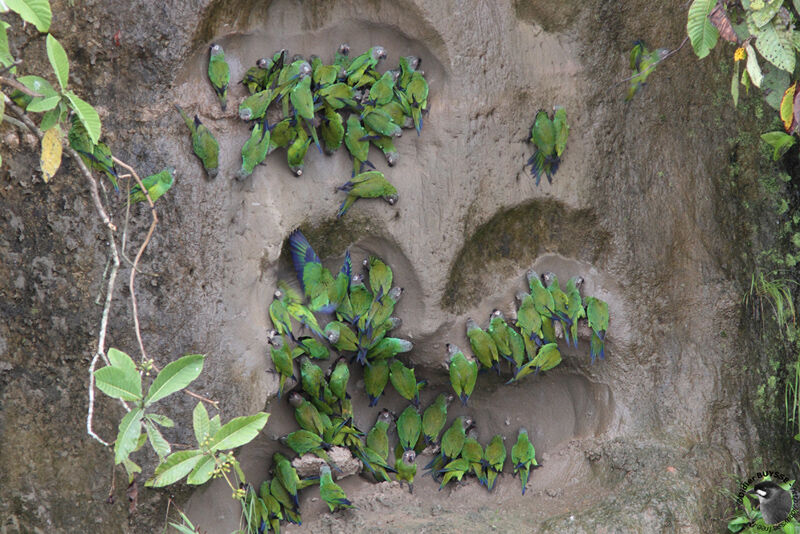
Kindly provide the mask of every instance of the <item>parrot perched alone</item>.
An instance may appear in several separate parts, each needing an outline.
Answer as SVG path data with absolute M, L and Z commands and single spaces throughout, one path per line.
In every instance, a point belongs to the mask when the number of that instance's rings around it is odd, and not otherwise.
M 539 185 L 542 175 L 546 175 L 548 182 L 552 184 L 552 178 L 558 169 L 565 146 L 569 128 L 566 122 L 566 114 L 563 108 L 556 108 L 555 119 L 551 119 L 545 110 L 539 110 L 536 114 L 531 133 L 530 142 L 535 145 L 535 150 L 525 166 L 531 165 L 531 175 L 536 178 L 536 185 Z
M 520 477 L 523 496 L 525 493 L 528 479 L 531 467 L 535 468 L 539 466 L 535 459 L 535 450 L 533 445 L 529 439 L 527 429 L 521 428 L 518 434 L 518 439 L 511 451 L 511 458 L 514 471 L 514 474 L 519 473 Z
M 451 344 L 447 344 L 447 349 L 450 356 L 449 363 L 449 373 L 451 384 L 455 393 L 461 400 L 463 405 L 466 406 L 469 398 L 473 391 L 477 380 L 478 370 L 478 365 L 476 361 L 472 360 L 468 360 L 458 347 Z
M 343 489 L 333 481 L 330 467 L 327 465 L 323 465 L 320 470 L 320 496 L 327 504 L 331 512 L 339 509 L 350 508 L 354 507 L 348 499 Z
M 192 143 L 194 152 L 201 161 L 206 172 L 209 178 L 215 178 L 218 173 L 219 144 L 211 132 L 206 126 L 202 124 L 197 115 L 195 115 L 194 120 L 190 119 L 186 113 L 176 104 L 174 104 L 190 131 L 192 139 Z
M 630 55 L 630 67 L 632 74 L 626 98 L 626 101 L 630 101 L 636 93 L 646 82 L 647 77 L 654 71 L 658 63 L 664 59 L 669 55 L 669 50 L 665 48 L 660 48 L 653 51 L 648 50 L 640 39 L 634 42 Z
M 337 189 L 346 192 L 347 196 L 341 205 L 336 217 L 342 217 L 359 198 L 382 198 L 391 205 L 394 205 L 398 199 L 397 189 L 389 182 L 385 178 L 382 172 L 378 171 L 368 171 L 355 176 L 349 181 Z
M 226 61 L 223 49 L 221 45 L 215 43 L 210 45 L 210 56 L 208 68 L 208 75 L 214 90 L 220 102 L 223 111 L 225 111 L 227 106 L 227 91 L 230 80 L 230 72 L 229 67 Z

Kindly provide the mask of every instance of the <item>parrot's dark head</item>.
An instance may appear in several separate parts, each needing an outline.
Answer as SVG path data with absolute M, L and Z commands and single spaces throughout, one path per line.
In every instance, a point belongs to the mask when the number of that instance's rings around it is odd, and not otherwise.
M 470 317 L 468 317 L 466 321 L 466 328 L 469 329 L 477 328 L 478 326 L 476 322 Z
M 304 61 L 304 57 L 300 54 L 296 54 L 292 56 L 290 64 L 298 61 Z
M 373 59 L 377 60 L 381 59 L 385 59 L 387 58 L 387 54 L 385 50 L 382 46 L 376 46 L 371 49 L 371 55 Z
M 421 58 L 420 58 L 416 56 L 407 56 L 407 60 L 410 68 L 415 71 L 418 69 L 421 64 Z
M 350 52 L 350 47 L 347 43 L 343 43 L 338 47 L 338 52 L 343 55 L 348 56 Z
M 348 365 L 348 360 L 346 357 L 342 356 L 337 359 L 335 363 L 335 366 L 338 366 L 344 364 L 344 365 Z
M 394 166 L 397 162 L 399 158 L 399 153 L 397 152 L 388 152 L 386 155 L 386 159 L 387 163 L 390 167 Z
M 327 330 L 326 335 L 327 339 L 328 339 L 329 343 L 333 344 L 337 343 L 340 338 L 340 331 L 337 329 L 332 328 L 329 330 Z
M 394 205 L 398 200 L 398 195 L 396 194 L 392 194 L 384 197 L 385 201 L 391 205 Z
M 451 394 L 448 394 L 445 398 L 445 402 L 449 407 L 449 404 L 453 402 L 455 398 L 455 396 Z
M 210 52 L 212 56 L 223 54 L 223 51 L 222 46 L 216 43 L 212 43 L 210 46 Z
M 544 284 L 548 287 L 552 284 L 555 279 L 555 274 L 549 271 L 546 271 L 542 276 L 542 278 L 544 282 Z
M 365 268 L 367 268 L 369 265 L 369 258 L 365 258 L 362 262 L 362 266 Z
M 535 279 L 539 280 L 540 279 L 539 275 L 535 270 L 531 269 L 526 272 L 526 278 L 529 283 L 533 280 Z
M 580 289 L 584 283 L 585 279 L 581 276 L 579 275 L 575 277 L 574 278 L 574 284 L 576 288 Z
M 392 330 L 401 327 L 403 323 L 402 319 L 398 317 L 391 317 L 386 321 L 390 323 L 389 324 L 388 330 Z
M 299 74 L 300 78 L 310 76 L 312 72 L 312 68 L 311 65 L 307 62 L 305 61 L 300 65 L 299 70 Z
M 289 404 L 296 408 L 302 405 L 305 399 L 297 392 L 292 392 L 288 397 Z
M 518 291 L 515 295 L 515 299 L 520 302 L 521 302 L 525 299 L 524 298 L 529 294 L 523 291 Z
M 497 317 L 504 319 L 504 315 L 502 311 L 498 309 L 494 309 L 491 314 L 490 317 L 490 319 Z
M 241 119 L 247 121 L 248 119 L 249 121 L 252 116 L 252 111 L 250 108 L 244 107 L 239 110 L 239 114 Z
M 407 464 L 411 464 L 415 462 L 416 457 L 416 453 L 413 449 L 411 450 L 405 451 L 402 456 L 402 461 Z
M 274 298 L 279 300 L 283 298 L 283 293 L 280 289 L 276 289 L 273 295 Z
M 460 419 L 462 419 L 462 426 L 465 430 L 469 428 L 474 425 L 474 421 L 471 417 L 467 416 L 464 416 Z
M 269 58 L 261 58 L 256 61 L 256 66 L 260 68 L 265 70 L 269 70 L 271 67 L 273 63 L 271 59 Z
M 279 350 L 283 348 L 284 342 L 283 336 L 279 335 L 275 331 L 275 334 L 270 337 L 269 342 L 271 346 Z
M 400 298 L 404 290 L 402 287 L 394 287 L 390 289 L 389 293 L 388 293 L 390 298 L 396 301 Z
M 394 417 L 391 411 L 387 409 L 383 409 L 379 414 L 378 419 L 379 421 L 383 421 L 388 424 L 394 422 Z
M 461 352 L 458 346 L 454 345 L 456 344 L 447 343 L 446 346 L 447 351 L 450 356 L 454 355 L 459 352 Z
M 354 274 L 351 279 L 351 284 L 361 284 L 363 281 L 363 275 L 359 273 L 360 274 Z

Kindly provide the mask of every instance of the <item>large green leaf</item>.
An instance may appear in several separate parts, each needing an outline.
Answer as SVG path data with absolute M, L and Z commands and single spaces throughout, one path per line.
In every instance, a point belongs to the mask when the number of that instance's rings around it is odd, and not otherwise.
M 159 459 L 163 461 L 166 456 L 170 454 L 171 448 L 169 444 L 154 424 L 150 421 L 146 419 L 145 424 L 148 438 L 153 448 L 158 455 Z
M 761 8 L 756 10 L 755 8 L 751 11 L 751 15 L 752 20 L 757 27 L 762 27 L 771 21 L 778 12 L 783 4 L 783 0 L 767 0 Z
M 768 61 L 777 67 L 788 72 L 793 72 L 795 64 L 795 52 L 793 44 L 791 40 L 791 35 L 783 35 L 778 33 L 771 22 L 758 30 L 755 34 L 757 38 L 755 42 L 757 50 Z
M 134 478 L 135 474 L 140 473 L 142 470 L 140 466 L 128 458 L 125 458 L 122 463 L 125 468 L 128 475 L 128 484 L 132 483 Z
M 130 370 L 112 366 L 107 366 L 95 371 L 95 378 L 97 387 L 107 395 L 126 401 L 137 401 L 142 399 L 142 391 L 141 376 L 136 372 L 131 372 Z
M 164 367 L 153 382 L 145 400 L 145 405 L 149 405 L 163 398 L 184 388 L 199 376 L 202 370 L 205 355 L 195 354 L 184 356 Z
M 120 423 L 117 437 L 115 445 L 115 464 L 120 464 L 127 458 L 129 454 L 135 450 L 141 433 L 141 423 L 144 412 L 142 409 L 135 409 L 125 415 Z
M 195 435 L 198 445 L 202 447 L 203 441 L 210 435 L 210 422 L 207 411 L 202 401 L 198 403 L 193 412 L 193 426 Z
M 774 131 L 772 132 L 768 132 L 761 135 L 762 140 L 768 144 L 774 149 L 773 156 L 774 161 L 776 161 L 792 146 L 796 143 L 796 137 L 780 131 Z
M 29 75 L 19 77 L 17 80 L 30 90 L 46 97 L 54 96 L 58 96 L 59 94 L 46 79 L 37 76 Z
M 6 30 L 10 25 L 0 19 L 0 66 L 7 67 L 13 63 L 14 59 L 10 52 L 8 41 L 7 32 Z
M 205 456 L 203 460 L 194 468 L 187 478 L 187 483 L 193 485 L 201 485 L 208 481 L 213 475 L 216 465 L 215 456 L 210 454 Z
M 158 414 L 147 414 L 145 417 L 150 420 L 159 425 L 166 428 L 172 428 L 175 424 L 173 420 L 166 416 Z
M 120 368 L 129 372 L 136 372 L 138 373 L 136 365 L 132 358 L 127 354 L 115 348 L 109 348 L 107 352 L 107 356 L 112 366 Z
M 708 19 L 708 15 L 716 4 L 716 0 L 693 0 L 688 12 L 687 29 L 687 33 L 689 37 L 693 48 L 696 54 L 699 58 L 703 58 L 708 55 L 715 45 L 718 39 L 718 31 Z
M 69 71 L 69 61 L 66 52 L 60 43 L 49 33 L 46 39 L 46 46 L 48 58 L 63 91 L 67 89 Z
M 268 413 L 260 412 L 253 415 L 234 418 L 226 424 L 213 436 L 212 441 L 211 451 L 226 450 L 232 449 L 243 445 L 251 441 L 261 430 L 265 425 L 269 416 Z
M 757 60 L 755 51 L 749 42 L 745 47 L 747 55 L 746 66 L 746 72 L 748 75 L 750 80 L 756 87 L 760 87 L 763 79 L 763 75 Z
M 204 456 L 201 450 L 190 450 L 172 453 L 166 460 L 157 466 L 153 477 L 144 484 L 149 487 L 162 487 L 176 482 L 191 472 Z
M 89 104 L 70 91 L 66 91 L 64 94 L 70 102 L 72 108 L 78 116 L 81 122 L 85 127 L 90 138 L 94 144 L 98 143 L 101 133 L 101 124 L 99 116 L 95 109 Z
M 12 10 L 19 14 L 24 21 L 34 24 L 38 31 L 43 32 L 48 32 L 51 24 L 52 16 L 49 0 L 3 0 L 3 3 Z
M 782 97 L 787 88 L 791 82 L 790 76 L 787 72 L 777 68 L 772 65 L 764 65 L 763 78 L 760 86 L 765 96 L 765 100 L 769 106 L 776 110 L 779 109 Z
M 220 429 L 222 425 L 221 424 L 220 415 L 218 414 L 210 419 L 209 426 L 209 435 L 214 436 Z
M 61 100 L 61 96 L 57 95 L 46 97 L 38 97 L 33 99 L 26 108 L 26 111 L 31 112 L 43 112 L 53 110 Z

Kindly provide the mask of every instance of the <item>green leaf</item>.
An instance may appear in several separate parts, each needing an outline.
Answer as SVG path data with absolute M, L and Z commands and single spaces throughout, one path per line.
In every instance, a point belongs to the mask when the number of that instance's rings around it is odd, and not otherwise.
M 736 533 L 741 531 L 749 521 L 749 519 L 744 517 L 736 517 L 728 523 L 727 527 L 730 532 Z
M 96 386 L 104 393 L 109 396 L 127 401 L 139 401 L 142 397 L 142 391 L 141 378 L 139 374 L 135 372 L 131 373 L 130 370 L 112 366 L 107 366 L 95 371 Z
M 67 89 L 69 70 L 69 61 L 66 52 L 60 43 L 49 33 L 46 39 L 46 45 L 48 58 L 58 80 L 59 84 L 63 91 Z
M 795 64 L 795 51 L 791 40 L 786 38 L 778 33 L 771 22 L 756 32 L 756 47 L 761 55 L 768 61 L 777 67 L 788 72 L 793 72 Z
M 101 124 L 99 116 L 94 108 L 89 104 L 78 97 L 72 91 L 66 91 L 64 94 L 70 102 L 72 108 L 78 116 L 81 122 L 85 127 L 90 138 L 94 144 L 98 143 L 101 133 Z
M 221 423 L 219 413 L 210 419 L 209 426 L 209 435 L 213 436 L 219 431 L 221 427 Z
M 788 523 L 784 523 L 782 527 L 782 531 L 786 534 L 795 534 L 796 530 L 792 522 L 786 522 Z
M 768 144 L 774 149 L 773 156 L 774 161 L 777 161 L 789 148 L 795 144 L 797 140 L 795 136 L 779 131 L 775 131 L 771 132 L 768 132 L 761 135 L 761 139 Z
M 166 456 L 170 454 L 171 448 L 169 444 L 154 424 L 150 420 L 145 420 L 145 426 L 149 440 L 153 448 L 159 457 L 160 461 L 163 461 Z
M 168 523 L 179 532 L 182 534 L 197 534 L 197 531 L 186 526 L 172 522 Z
M 0 19 L 0 66 L 7 67 L 14 63 L 14 57 L 11 55 L 8 43 L 7 31 L 6 30 L 10 25 Z
M 58 96 L 59 94 L 46 79 L 37 76 L 30 75 L 26 76 L 18 77 L 18 81 L 30 90 L 47 97 L 54 96 Z
M 774 109 L 778 110 L 780 106 L 782 98 L 791 81 L 788 73 L 771 65 L 765 65 L 761 87 L 763 93 L 766 94 L 765 101 L 768 105 Z
M 26 108 L 26 111 L 31 112 L 41 112 L 53 110 L 61 100 L 61 98 L 58 94 L 54 96 L 44 97 L 38 97 L 33 99 Z
M 139 438 L 141 434 L 141 423 L 144 412 L 142 409 L 135 409 L 125 415 L 120 423 L 117 437 L 115 445 L 115 464 L 120 464 L 129 454 L 135 450 Z
M 24 21 L 34 24 L 38 31 L 43 32 L 48 32 L 51 24 L 52 16 L 49 0 L 3 0 L 6 6 L 20 15 Z
M 147 406 L 163 398 L 184 388 L 199 376 L 202 370 L 205 355 L 195 354 L 184 356 L 164 367 L 158 375 L 151 385 L 144 405 Z
M 687 33 L 689 37 L 693 48 L 697 56 L 702 59 L 708 55 L 715 45 L 718 39 L 718 31 L 708 19 L 708 15 L 716 4 L 716 0 L 693 0 L 688 12 L 687 29 Z
M 254 415 L 239 417 L 233 419 L 223 426 L 213 437 L 211 451 L 226 450 L 232 449 L 243 445 L 249 442 L 257 436 L 268 420 L 269 414 L 260 412 Z
M 745 495 L 742 499 L 743 507 L 748 517 L 750 517 L 752 512 L 752 503 L 749 497 Z
M 771 21 L 778 12 L 783 4 L 783 0 L 769 0 L 759 9 L 756 10 L 755 8 L 751 11 L 750 16 L 754 24 L 759 28 L 764 26 Z
M 196 485 L 201 485 L 208 481 L 213 475 L 216 464 L 214 455 L 209 454 L 204 456 L 203 460 L 197 465 L 187 478 L 187 484 Z
M 128 484 L 132 483 L 134 476 L 142 471 L 140 466 L 128 458 L 125 458 L 122 463 L 125 468 L 128 475 Z
M 163 427 L 168 428 L 172 428 L 175 424 L 173 420 L 166 416 L 158 414 L 148 414 L 144 417 Z
M 755 87 L 760 87 L 763 75 L 757 60 L 755 52 L 751 44 L 748 43 L 745 47 L 747 52 L 746 67 L 746 71 L 749 75 L 749 79 Z
M 112 366 L 122 369 L 129 373 L 138 373 L 138 371 L 135 363 L 129 355 L 115 348 L 109 348 L 107 352 L 107 356 Z
M 233 459 L 233 465 L 234 469 L 237 474 L 240 483 L 242 484 L 246 483 L 246 478 L 244 473 L 238 460 L 234 458 Z
M 144 486 L 153 487 L 162 487 L 177 482 L 193 470 L 196 465 L 203 459 L 204 456 L 201 450 L 191 450 L 172 453 L 167 459 L 156 467 L 154 477 L 146 482 Z
M 735 109 L 738 106 L 739 92 L 739 81 L 740 71 L 739 62 L 734 62 L 734 70 L 731 82 L 731 95 L 733 99 Z
M 207 411 L 202 401 L 198 403 L 193 412 L 193 426 L 195 435 L 198 445 L 202 447 L 205 440 L 210 434 L 210 423 Z

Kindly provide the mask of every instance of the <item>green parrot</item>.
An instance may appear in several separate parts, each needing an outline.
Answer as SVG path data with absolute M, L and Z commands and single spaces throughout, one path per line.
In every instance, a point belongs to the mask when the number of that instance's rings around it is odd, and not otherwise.
M 419 408 L 421 390 L 427 383 L 426 379 L 418 382 L 416 379 L 414 369 L 406 367 L 403 363 L 395 359 L 390 363 L 390 373 L 389 377 L 393 387 L 402 397 L 412 402 L 415 407 Z
M 337 110 L 347 107 L 354 109 L 358 109 L 359 105 L 354 98 L 355 93 L 353 88 L 344 83 L 336 83 L 319 89 L 316 93 L 326 105 L 330 106 L 332 109 Z
M 390 167 L 394 166 L 399 160 L 399 153 L 394 145 L 392 137 L 383 136 L 369 130 L 367 130 L 372 144 L 382 151 L 387 162 Z
M 393 100 L 394 96 L 394 87 L 400 73 L 397 71 L 387 71 L 370 87 L 369 95 L 370 105 L 379 106 L 387 104 Z
M 366 361 L 373 362 L 379 360 L 388 360 L 398 354 L 408 352 L 413 349 L 413 345 L 410 341 L 399 338 L 385 337 L 366 352 Z
M 393 273 L 390 267 L 384 263 L 381 259 L 375 256 L 370 256 L 362 263 L 368 270 L 368 275 L 370 287 L 374 295 L 376 300 L 381 298 L 388 293 L 392 286 L 393 278 Z
M 395 472 L 395 469 L 388 464 L 385 458 L 382 457 L 376 452 L 370 448 L 362 445 L 357 445 L 350 449 L 355 456 L 361 460 L 363 464 L 373 475 L 378 482 L 391 480 L 387 472 Z
M 591 362 L 593 363 L 598 355 L 602 361 L 604 358 L 604 351 L 605 335 L 608 328 L 609 318 L 608 304 L 606 302 L 594 297 L 587 297 L 585 300 L 585 308 L 588 325 L 592 329 L 591 346 Z
M 209 178 L 215 178 L 218 173 L 219 144 L 211 132 L 206 126 L 202 124 L 197 115 L 195 115 L 193 122 L 177 104 L 174 104 L 190 131 L 192 139 L 192 143 L 194 152 L 201 161 L 206 172 Z
M 358 116 L 352 113 L 347 120 L 347 128 L 344 140 L 345 145 L 353 160 L 353 176 L 360 175 L 365 164 L 374 169 L 374 165 L 368 161 L 369 145 L 368 133 L 362 124 Z
M 491 335 L 479 327 L 475 321 L 471 318 L 467 318 L 466 324 L 467 334 L 472 351 L 482 367 L 494 369 L 500 375 L 498 348 L 494 340 Z
M 630 67 L 632 71 L 632 75 L 630 79 L 630 84 L 625 101 L 630 101 L 636 93 L 646 82 L 647 77 L 653 72 L 658 64 L 669 55 L 669 50 L 665 48 L 660 48 L 650 52 L 641 40 L 636 40 L 630 53 Z
M 315 406 L 304 398 L 298 392 L 292 392 L 288 398 L 289 404 L 295 408 L 295 418 L 301 428 L 307 431 L 313 432 L 321 437 L 325 429 L 321 415 Z
M 269 142 L 268 155 L 278 148 L 286 148 L 294 141 L 297 136 L 296 120 L 289 118 L 287 118 L 280 121 L 271 128 L 270 140 Z
M 497 476 L 502 472 L 506 458 L 507 453 L 503 436 L 499 435 L 495 435 L 486 447 L 484 453 L 483 462 L 487 475 L 487 487 L 489 491 L 492 491 L 496 481 Z
M 567 327 L 571 326 L 571 321 L 569 318 L 569 299 L 566 294 L 561 289 L 557 276 L 553 273 L 548 271 L 544 273 L 543 278 L 547 289 L 553 297 L 555 307 L 554 311 L 559 320 L 565 325 L 564 330 L 565 338 L 568 339 L 567 332 Z
M 534 304 L 535 309 L 539 313 L 542 323 L 542 339 L 544 343 L 551 343 L 556 342 L 555 333 L 552 320 L 557 318 L 555 311 L 555 303 L 551 293 L 545 288 L 540 277 L 537 272 L 531 269 L 526 274 Z
M 336 65 L 325 65 L 318 56 L 312 55 L 310 58 L 310 62 L 312 70 L 311 78 L 315 87 L 318 88 L 324 86 L 330 85 L 336 82 L 338 76 L 339 70 Z
M 330 350 L 323 344 L 318 339 L 306 336 L 298 339 L 298 345 L 306 355 L 313 359 L 328 359 L 330 356 Z
M 379 109 L 368 109 L 363 113 L 361 117 L 364 127 L 381 135 L 389 137 L 399 137 L 403 134 L 401 127 L 393 122 L 391 116 L 387 113 Z
M 506 382 L 506 386 L 507 385 L 517 382 L 523 378 L 533 373 L 535 374 L 539 370 L 537 357 L 525 363 L 516 370 L 514 376 Z M 546 348 L 554 344 L 547 344 Z
M 89 169 L 97 170 L 106 175 L 114 187 L 115 191 L 119 192 L 118 181 L 118 175 L 112 157 L 111 151 L 105 143 L 100 142 L 93 144 L 83 124 L 76 115 L 71 118 L 71 126 L 67 136 L 70 147 L 76 151 Z
M 151 200 L 154 202 L 158 199 L 171 188 L 174 182 L 175 172 L 175 168 L 168 167 L 158 173 L 148 176 L 142 180 L 142 185 L 146 188 Z M 146 201 L 147 199 L 140 186 L 137 184 L 131 188 L 129 198 L 132 203 Z
M 578 339 L 577 335 L 578 329 L 578 320 L 582 318 L 586 317 L 586 312 L 582 304 L 582 299 L 580 289 L 585 281 L 582 276 L 577 276 L 570 279 L 566 285 L 566 292 L 568 299 L 568 309 L 569 317 L 572 322 L 570 332 L 575 348 L 578 346 Z M 569 344 L 569 336 L 567 340 Z
M 523 496 L 525 493 L 528 479 L 531 468 L 535 468 L 539 466 L 535 459 L 535 450 L 533 445 L 529 439 L 527 430 L 524 427 L 519 430 L 517 441 L 511 450 L 511 458 L 515 476 L 518 472 L 520 476 Z
M 376 294 L 366 315 L 358 318 L 358 327 L 366 332 L 373 331 L 373 335 L 370 336 L 371 345 L 379 341 L 375 336 L 375 327 L 379 328 L 389 320 L 396 304 L 399 300 L 404 290 L 400 287 L 393 287 L 382 295 Z
M 364 367 L 364 376 L 365 388 L 370 401 L 369 407 L 375 406 L 389 380 L 389 366 L 386 360 L 378 360 Z
M 542 319 L 535 307 L 532 295 L 523 291 L 518 291 L 515 297 L 519 304 L 515 326 L 519 328 L 526 343 L 526 347 L 529 359 L 535 356 L 536 350 L 528 344 L 529 341 L 533 341 L 539 345 L 542 343 Z
M 454 396 L 441 393 L 437 397 L 433 403 L 424 411 L 422 418 L 422 434 L 426 444 L 432 444 L 437 442 L 440 434 L 446 422 L 448 405 L 452 402 Z
M 325 451 L 331 445 L 323 441 L 322 437 L 313 432 L 303 429 L 292 432 L 279 441 L 290 448 L 296 453 L 301 456 L 307 453 L 311 453 L 317 456 L 330 465 L 338 468 Z
M 269 148 L 270 140 L 270 132 L 265 121 L 255 123 L 250 136 L 243 146 L 241 151 L 242 157 L 242 165 L 237 177 L 243 179 L 250 175 L 258 164 L 262 163 L 266 157 Z
M 511 351 L 511 358 L 513 361 L 515 371 L 522 367 L 526 361 L 526 354 L 527 348 L 523 337 L 515 330 L 509 326 L 507 326 L 507 330 L 509 338 L 509 344 Z M 533 345 L 533 346 L 535 350 L 535 345 Z
M 353 59 L 346 69 L 345 74 L 347 82 L 350 86 L 354 86 L 359 82 L 361 78 L 368 69 L 374 69 L 381 59 L 385 59 L 387 55 L 384 48 L 380 46 L 374 46 L 365 53 Z
M 331 512 L 338 509 L 353 508 L 352 504 L 348 499 L 343 489 L 333 481 L 330 467 L 326 465 L 322 465 L 320 469 L 320 496 L 327 504 Z
M 300 371 L 303 390 L 313 398 L 324 400 L 324 387 L 326 387 L 326 383 L 324 379 L 324 374 L 321 368 L 310 361 L 308 357 L 304 355 L 300 359 Z
M 311 139 L 302 127 L 298 125 L 296 128 L 297 134 L 294 140 L 289 146 L 287 150 L 287 161 L 289 168 L 294 175 L 300 177 L 303 173 L 304 163 L 304 159 L 311 142 Z
M 270 489 L 271 481 L 265 480 L 261 485 L 259 489 L 258 494 L 264 503 L 267 511 L 269 527 L 277 533 L 279 533 L 280 525 L 280 520 L 283 519 L 283 515 L 281 511 L 281 505 L 275 497 L 271 493 Z
M 424 77 L 418 70 L 412 73 L 411 78 L 405 90 L 411 110 L 411 114 L 413 119 L 414 125 L 419 136 L 422 128 L 422 111 L 427 110 L 427 101 L 429 89 L 428 84 Z
M 284 337 L 276 332 L 276 335 L 272 336 L 269 341 L 271 346 L 270 353 L 273 364 L 280 377 L 278 396 L 279 399 L 282 395 L 285 387 L 286 379 L 291 378 L 295 381 L 297 380 L 294 374 L 293 355 L 288 343 Z
M 413 494 L 413 483 L 417 470 L 417 466 L 415 462 L 416 458 L 416 454 L 414 450 L 408 450 L 401 453 L 400 458 L 396 460 L 395 464 L 396 476 L 397 481 L 401 482 L 404 481 L 408 483 L 409 487 L 409 492 Z M 395 451 L 400 451 L 403 449 L 398 446 Z
M 543 110 L 539 110 L 536 114 L 534 123 L 531 129 L 531 134 L 530 141 L 535 147 L 534 153 L 529 159 L 525 166 L 531 165 L 531 175 L 536 178 L 536 184 L 538 187 L 542 175 L 546 175 L 549 183 L 552 183 L 552 177 L 557 170 L 560 160 L 556 152 L 556 132 L 555 127 L 547 112 Z
M 320 136 L 324 152 L 329 155 L 333 154 L 343 144 L 345 132 L 343 120 L 341 116 L 338 112 L 328 105 L 323 105 L 323 112 L 320 127 Z
M 536 356 L 530 363 L 537 367 L 536 372 L 549 370 L 560 364 L 562 358 L 556 343 L 551 343 L 541 347 Z
M 413 128 L 414 126 L 411 116 L 411 110 L 410 106 L 406 106 L 396 99 L 386 104 L 377 108 L 388 114 L 394 123 L 404 128 Z M 400 95 L 400 98 L 404 98 L 403 93 L 397 93 L 396 91 L 395 96 Z M 402 101 L 407 104 L 407 100 Z M 391 142 L 391 137 L 387 139 Z
M 210 56 L 208 68 L 208 73 L 209 79 L 220 102 L 223 111 L 225 111 L 227 106 L 227 91 L 230 80 L 230 70 L 225 58 L 223 49 L 221 45 L 214 43 L 210 47 Z
M 498 353 L 505 359 L 513 364 L 515 363 L 511 356 L 512 355 L 509 331 L 510 329 L 501 310 L 496 309 L 491 312 L 489 327 L 487 331 L 496 344 Z M 499 376 L 499 365 L 496 368 Z
M 251 95 L 255 93 L 263 90 L 268 87 L 268 80 L 270 73 L 271 59 L 267 58 L 261 58 L 256 64 L 256 66 L 248 68 L 241 81 Z
M 456 394 L 461 400 L 463 405 L 466 406 L 469 398 L 473 391 L 476 383 L 478 371 L 478 364 L 476 361 L 467 359 L 457 346 L 451 344 L 447 344 L 448 352 L 450 356 L 449 363 L 449 374 L 451 384 Z
M 318 149 L 322 152 L 322 150 L 314 124 L 315 116 L 314 103 L 311 88 L 311 77 L 305 75 L 293 88 L 290 93 L 290 100 L 295 110 L 296 114 L 304 120 Z
M 474 473 L 480 483 L 488 487 L 486 470 L 482 463 L 484 453 L 484 449 L 477 440 L 477 430 L 473 427 L 467 431 L 467 435 L 465 439 L 461 453 L 461 458 L 466 459 L 469 463 L 469 470 Z
M 453 422 L 449 428 L 442 435 L 440 452 L 426 465 L 426 469 L 432 469 L 435 474 L 441 467 L 436 466 L 444 466 L 459 456 L 462 450 L 466 434 L 465 430 L 473 423 L 469 417 L 459 416 Z
M 354 177 L 344 185 L 339 187 L 338 190 L 346 192 L 347 196 L 341 205 L 337 213 L 337 217 L 343 216 L 358 198 L 382 198 L 392 206 L 397 202 L 398 198 L 397 190 L 391 183 L 387 181 L 382 173 L 378 171 L 370 171 L 358 175 Z
M 242 101 L 239 106 L 239 117 L 245 121 L 261 119 L 265 117 L 268 108 L 276 96 L 275 90 L 271 88 L 267 88 L 249 96 Z
M 301 519 L 299 511 L 299 507 L 295 507 L 294 500 L 277 476 L 272 478 L 270 485 L 270 494 L 280 503 L 283 508 L 283 515 L 286 520 L 292 523 L 301 524 Z
M 566 112 L 564 108 L 560 106 L 554 106 L 554 112 L 553 123 L 556 135 L 555 142 L 556 156 L 560 158 L 565 150 L 569 132 L 569 128 L 566 117 Z
M 301 57 L 285 67 L 279 73 L 276 86 L 280 100 L 282 100 L 282 110 L 284 118 L 289 116 L 289 105 L 290 101 L 286 97 L 292 90 L 303 78 L 310 77 L 312 73 L 311 65 Z
M 354 317 L 362 317 L 366 315 L 370 309 L 374 299 L 372 292 L 369 290 L 363 282 L 363 275 L 359 274 L 354 274 L 351 281 L 350 294 L 350 301 Z
M 421 63 L 421 58 L 414 56 L 401 56 L 399 60 L 400 75 L 397 81 L 397 85 L 400 90 L 405 90 L 410 82 L 413 74 L 419 67 Z
M 441 469 L 437 471 L 437 474 L 444 474 L 440 485 L 439 492 L 452 480 L 461 481 L 463 476 L 470 470 L 470 461 L 465 458 L 457 458 L 450 461 Z
M 330 389 L 335 396 L 342 402 L 349 396 L 346 391 L 350 376 L 349 367 L 346 358 L 340 357 L 335 364 L 328 380 Z
M 394 423 L 394 418 L 389 410 L 385 409 L 380 412 L 374 425 L 369 431 L 366 436 L 366 446 L 380 456 L 384 460 L 388 460 L 389 450 L 389 442 L 388 433 L 392 424 Z
M 405 451 L 411 450 L 415 449 L 420 437 L 422 429 L 422 419 L 417 410 L 412 406 L 407 406 L 405 410 L 399 416 L 396 423 L 398 436 L 400 443 Z
M 326 326 L 324 331 L 328 340 L 337 351 L 358 351 L 358 340 L 351 328 L 344 323 L 337 321 L 331 321 Z
M 290 461 L 285 456 L 278 452 L 273 454 L 273 472 L 275 476 L 291 498 L 294 510 L 299 511 L 298 491 L 301 484 L 300 480 L 296 471 L 292 466 Z
M 349 58 L 350 48 L 346 42 L 340 45 L 335 53 L 334 58 L 333 65 L 337 67 L 338 71 L 338 78 L 342 79 L 346 77 L 346 70 L 349 66 L 352 60 Z
M 290 302 L 287 306 L 287 310 L 291 317 L 307 327 L 314 333 L 320 337 L 324 337 L 324 334 L 321 329 L 314 314 L 305 306 L 297 302 Z

